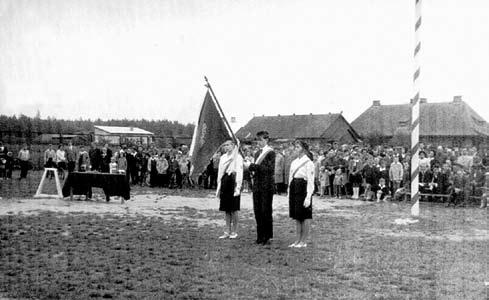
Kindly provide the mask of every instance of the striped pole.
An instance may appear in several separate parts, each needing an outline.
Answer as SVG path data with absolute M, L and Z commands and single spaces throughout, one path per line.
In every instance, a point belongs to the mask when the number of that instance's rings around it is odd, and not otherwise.
M 420 69 L 419 54 L 421 47 L 420 34 L 421 20 L 421 8 L 422 0 L 415 0 L 415 45 L 414 54 L 415 70 L 413 78 L 414 97 L 412 102 L 411 121 L 411 151 L 412 155 L 411 160 L 411 203 L 414 203 L 411 209 L 411 216 L 419 216 L 419 200 L 420 196 L 419 191 L 419 129 L 420 99 Z

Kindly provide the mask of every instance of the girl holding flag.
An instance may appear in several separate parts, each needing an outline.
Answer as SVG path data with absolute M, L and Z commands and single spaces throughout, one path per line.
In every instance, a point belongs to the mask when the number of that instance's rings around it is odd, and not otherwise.
M 238 237 L 237 231 L 238 221 L 238 212 L 240 209 L 240 197 L 243 178 L 243 159 L 238 152 L 238 148 L 232 140 L 228 140 L 222 145 L 225 152 L 220 158 L 219 163 L 217 179 L 217 188 L 216 195 L 220 200 L 219 210 L 225 212 L 226 228 L 224 234 L 218 238 L 222 239 L 227 238 L 234 239 Z

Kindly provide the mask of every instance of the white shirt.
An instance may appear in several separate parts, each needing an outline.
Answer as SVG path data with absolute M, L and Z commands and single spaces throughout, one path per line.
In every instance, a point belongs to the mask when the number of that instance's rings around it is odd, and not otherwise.
M 58 149 L 56 152 L 56 162 L 62 162 L 66 161 L 66 157 L 65 154 L 66 154 L 64 150 Z
M 307 193 L 306 200 L 313 196 L 314 188 L 314 168 L 315 170 L 314 164 L 307 156 L 306 154 L 301 157 L 297 158 L 292 161 L 289 174 L 289 187 L 294 177 L 295 178 L 301 178 L 307 180 Z M 297 167 L 299 169 L 296 171 Z
M 226 153 L 221 156 L 219 162 L 217 182 L 217 188 L 216 195 L 220 195 L 219 194 L 221 186 L 221 180 L 223 176 L 225 171 L 229 174 L 236 173 L 235 179 L 236 181 L 235 193 L 240 193 L 242 184 L 243 176 L 243 159 L 239 153 L 235 153 L 237 150 L 237 148 L 230 153 Z

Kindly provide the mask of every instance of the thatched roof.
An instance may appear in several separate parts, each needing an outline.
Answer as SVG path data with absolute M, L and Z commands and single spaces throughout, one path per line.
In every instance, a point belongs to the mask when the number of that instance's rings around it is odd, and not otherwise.
M 433 103 L 427 103 L 424 98 L 420 105 L 420 136 L 489 136 L 489 126 L 483 118 L 479 115 L 467 104 L 457 96 L 453 102 Z M 409 131 L 411 119 L 411 104 L 393 105 L 380 105 L 380 101 L 374 101 L 373 105 L 352 122 L 352 126 L 361 136 L 365 136 L 375 133 L 385 136 L 392 136 L 403 129 L 407 129 Z
M 354 130 L 341 114 L 320 114 L 316 115 L 310 114 L 309 115 L 261 116 L 252 118 L 245 126 L 238 130 L 236 136 L 241 139 L 247 139 L 254 138 L 255 134 L 259 131 L 265 130 L 268 131 L 272 139 L 285 139 L 308 138 L 329 138 L 334 136 L 334 132 L 329 132 L 333 125 L 345 126 L 351 133 L 353 137 L 358 138 L 358 134 Z

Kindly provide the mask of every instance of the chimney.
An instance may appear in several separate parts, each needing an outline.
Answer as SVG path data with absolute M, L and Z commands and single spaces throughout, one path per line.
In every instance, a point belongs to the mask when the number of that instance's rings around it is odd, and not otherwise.
M 453 98 L 453 102 L 456 103 L 461 103 L 462 101 L 462 96 L 460 95 L 455 96 Z
M 427 103 L 427 99 L 425 98 L 420 98 L 420 104 L 426 104 Z
M 373 106 L 380 106 L 381 104 L 380 105 L 380 100 L 373 100 Z

